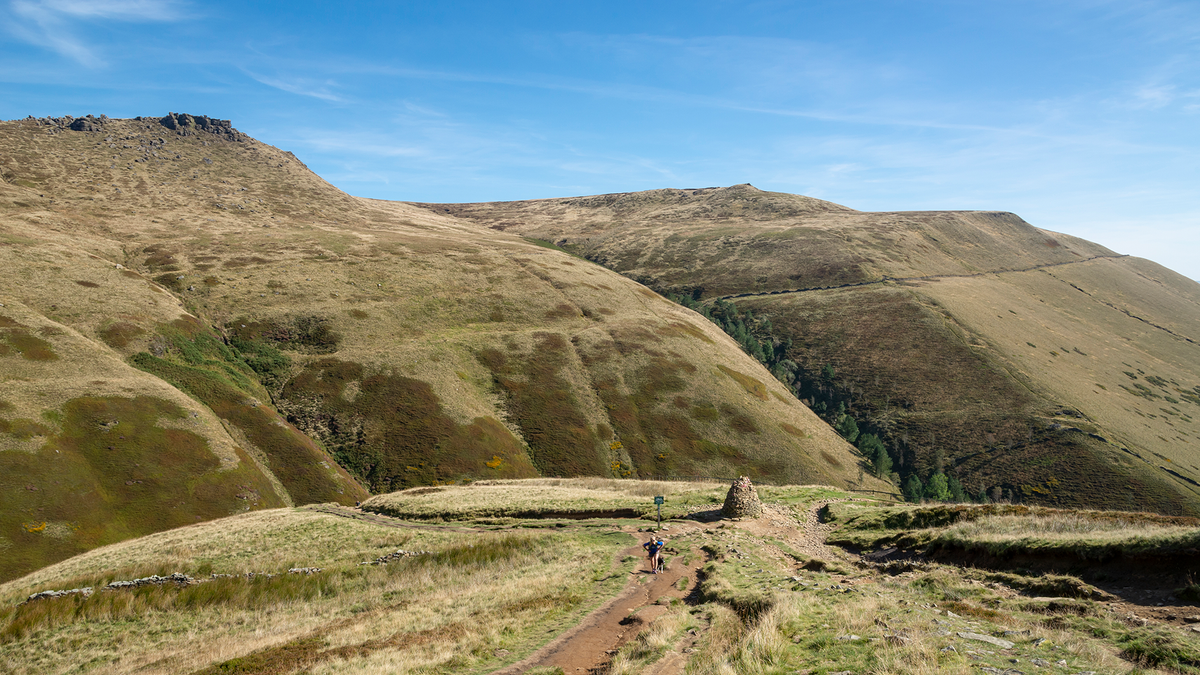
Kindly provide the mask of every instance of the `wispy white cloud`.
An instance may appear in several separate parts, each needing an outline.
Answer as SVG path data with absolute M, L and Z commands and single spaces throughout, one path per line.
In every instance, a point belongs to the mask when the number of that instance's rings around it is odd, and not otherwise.
M 80 0 L 13 0 L 9 5 L 5 23 L 10 33 L 19 40 L 48 49 L 88 67 L 99 67 L 105 65 L 104 60 L 81 34 L 80 24 L 109 21 L 122 22 L 170 22 L 185 18 L 185 7 L 181 3 L 170 0 L 122 0 L 89 2 Z
M 136 22 L 174 21 L 184 17 L 184 9 L 181 4 L 167 0 L 112 0 L 105 2 L 98 2 L 90 0 L 44 0 L 37 2 L 26 0 L 19 0 L 13 5 L 39 6 L 45 10 L 72 17 L 109 19 Z
M 274 78 L 257 74 L 243 67 L 242 72 L 259 83 L 293 94 L 310 97 L 332 102 L 345 102 L 344 98 L 330 91 L 330 87 L 338 86 L 334 80 L 327 80 L 319 82 L 303 78 Z

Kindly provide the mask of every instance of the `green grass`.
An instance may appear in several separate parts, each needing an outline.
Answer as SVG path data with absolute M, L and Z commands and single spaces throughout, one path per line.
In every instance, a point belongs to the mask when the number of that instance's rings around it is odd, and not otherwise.
M 624 574 L 612 574 L 611 555 L 632 543 L 626 534 L 549 531 L 494 533 L 391 529 L 301 509 L 282 509 L 155 535 L 144 543 L 134 542 L 42 572 L 36 582 L 4 587 L 0 607 L 0 661 L 18 672 L 60 672 L 87 663 L 102 670 L 125 669 L 134 660 L 152 660 L 175 672 L 242 673 L 269 674 L 369 662 L 376 655 L 417 659 L 436 672 L 490 672 L 528 653 L 617 592 L 624 584 Z M 109 581 L 174 570 L 205 578 L 209 573 L 282 572 L 289 566 L 324 567 L 320 574 L 218 579 L 183 588 L 171 586 L 96 592 L 89 598 L 68 597 L 15 606 L 27 593 L 45 588 L 101 586 Z M 399 547 L 433 552 L 380 566 L 355 564 Z M 213 642 L 231 638 L 235 641 L 220 649 L 208 649 Z M 70 644 L 67 650 L 50 648 L 56 644 Z
M 45 443 L 36 453 L 0 452 L 0 533 L 15 545 L 0 555 L 0 579 L 10 579 L 85 550 L 166 529 L 224 516 L 244 509 L 282 506 L 271 485 L 245 453 L 240 451 L 238 467 L 220 471 L 219 462 L 203 438 L 189 431 L 159 426 L 159 420 L 182 420 L 185 413 L 174 404 L 154 397 L 82 397 L 64 403 L 57 433 L 39 425 L 36 432 L 48 435 Z
M 220 373 L 201 367 L 195 367 L 167 360 L 142 352 L 131 357 L 130 361 L 134 366 L 164 379 L 202 402 L 221 418 L 234 425 L 267 457 L 270 470 L 278 477 L 296 504 L 332 501 L 350 505 L 366 496 L 366 492 L 310 439 L 282 420 L 278 414 L 263 404 L 253 402 L 245 391 L 234 386 L 225 378 L 233 374 L 227 370 Z

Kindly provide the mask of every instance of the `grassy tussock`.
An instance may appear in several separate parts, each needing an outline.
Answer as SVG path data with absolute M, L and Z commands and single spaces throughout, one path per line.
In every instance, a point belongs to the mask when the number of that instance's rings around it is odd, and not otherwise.
M 1041 551 L 1069 551 L 1087 559 L 1101 559 L 1119 555 L 1162 554 L 1200 551 L 1200 528 L 1150 524 L 1130 519 L 1095 520 L 1073 514 L 1057 514 L 1046 517 L 995 516 L 949 527 L 933 541 L 933 545 L 956 548 L 981 549 L 993 554 Z
M 681 608 L 666 613 L 654 620 L 649 627 L 639 632 L 637 636 L 618 651 L 610 663 L 608 675 L 634 675 L 642 671 L 644 667 L 658 660 L 679 640 L 681 633 L 694 623 L 688 612 Z
M 12 641 L 25 638 L 37 631 L 77 623 L 108 623 L 134 619 L 150 614 L 178 611 L 194 611 L 219 606 L 235 609 L 261 611 L 279 605 L 311 601 L 315 598 L 337 595 L 342 580 L 339 576 L 321 573 L 313 575 L 283 575 L 271 577 L 241 578 L 219 578 L 183 588 L 167 585 L 146 587 L 130 590 L 98 591 L 86 598 L 77 595 L 36 601 L 18 606 L 0 631 L 0 641 Z

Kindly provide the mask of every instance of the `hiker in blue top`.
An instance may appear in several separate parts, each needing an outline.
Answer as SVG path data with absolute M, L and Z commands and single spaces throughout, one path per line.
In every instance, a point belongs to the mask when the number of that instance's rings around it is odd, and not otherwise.
M 648 552 L 648 557 L 651 568 L 654 574 L 658 574 L 661 555 L 661 551 L 665 544 L 661 539 L 656 537 L 642 545 Z

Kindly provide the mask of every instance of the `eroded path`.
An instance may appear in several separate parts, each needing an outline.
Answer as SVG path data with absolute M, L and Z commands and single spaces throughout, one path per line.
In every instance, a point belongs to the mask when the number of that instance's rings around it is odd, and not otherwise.
M 536 667 L 559 667 L 568 675 L 604 672 L 613 654 L 669 609 L 669 605 L 659 599 L 683 600 L 695 587 L 697 572 L 704 561 L 703 554 L 697 550 L 678 553 L 662 574 L 653 574 L 647 570 L 643 550 L 640 543 L 620 552 L 616 564 L 628 565 L 619 561 L 631 555 L 638 559 L 638 568 L 630 574 L 624 589 L 615 597 L 587 616 L 578 624 L 522 661 L 496 672 L 492 675 L 516 675 Z
M 655 575 L 646 572 L 642 544 L 648 535 L 639 535 L 639 544 L 622 551 L 619 557 L 634 556 L 640 561 L 620 594 L 587 616 L 578 624 L 522 661 L 496 672 L 492 675 L 516 675 L 537 667 L 560 667 L 568 675 L 598 674 L 606 671 L 613 654 L 668 610 L 667 603 L 658 604 L 662 598 L 685 600 L 696 588 L 698 571 L 708 558 L 697 549 L 677 552 L 665 574 Z M 820 522 L 819 513 L 832 500 L 813 503 L 802 514 L 781 506 L 764 505 L 763 517 L 733 521 L 673 523 L 669 538 L 678 540 L 700 531 L 725 526 L 745 530 L 755 535 L 775 538 L 802 553 L 827 560 L 843 559 L 849 555 L 839 549 L 827 547 L 824 542 L 830 528 Z M 696 634 L 682 636 L 679 643 L 648 669 L 655 675 L 679 675 L 686 668 L 690 646 L 697 640 Z M 783 558 L 784 553 L 776 549 L 775 553 Z

